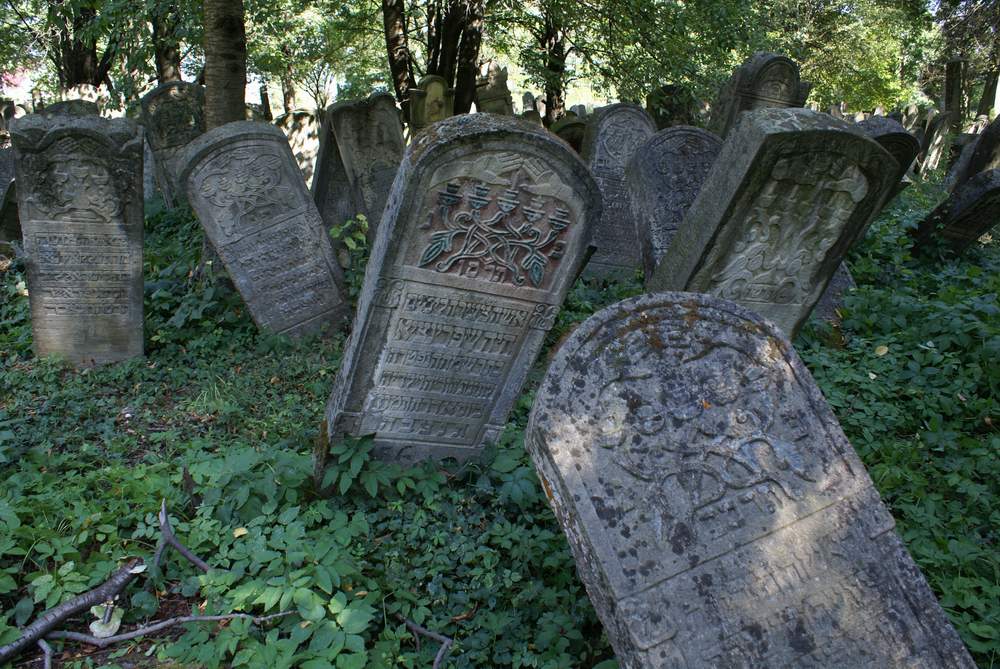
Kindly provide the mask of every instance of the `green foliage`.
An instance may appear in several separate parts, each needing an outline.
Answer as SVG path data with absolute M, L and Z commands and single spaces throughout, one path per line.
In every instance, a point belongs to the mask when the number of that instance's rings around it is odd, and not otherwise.
M 370 252 L 368 244 L 368 220 L 363 214 L 357 214 L 355 218 L 346 220 L 343 224 L 334 226 L 330 229 L 329 233 L 340 258 L 341 265 L 345 267 L 344 274 L 345 285 L 351 303 L 355 305 L 361 290 Z

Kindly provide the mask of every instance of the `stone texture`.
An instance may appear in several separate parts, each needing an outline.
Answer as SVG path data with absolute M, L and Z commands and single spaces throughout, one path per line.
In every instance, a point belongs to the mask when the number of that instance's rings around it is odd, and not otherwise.
M 143 156 L 143 192 L 144 200 L 147 202 L 155 197 L 158 191 L 156 180 L 156 163 L 154 155 L 147 139 L 144 143 Z
M 21 229 L 18 216 L 14 175 L 15 168 L 14 161 L 14 151 L 11 146 L 0 148 L 0 241 L 10 241 L 21 242 Z
M 875 116 L 859 123 L 858 128 L 881 145 L 896 161 L 899 167 L 897 174 L 896 185 L 893 194 L 901 190 L 901 183 L 904 176 L 908 171 L 919 153 L 920 147 L 919 141 L 898 122 L 887 117 L 881 116 Z
M 925 175 L 937 168 L 943 156 L 945 156 L 949 147 L 948 140 L 951 124 L 952 112 L 943 112 L 932 116 L 928 122 L 926 131 L 921 142 L 921 148 L 923 155 L 920 166 L 920 174 Z
M 312 186 L 312 194 L 327 229 L 340 225 L 360 212 L 367 217 L 369 225 L 369 240 L 373 240 L 405 147 L 398 111 L 391 95 L 377 95 L 364 100 L 338 102 L 327 108 L 321 133 L 319 154 Z
M 588 112 L 586 106 L 582 104 L 574 105 L 570 108 L 570 111 L 576 114 L 578 118 L 582 119 L 587 116 Z
M 972 142 L 966 162 L 960 166 L 960 171 L 955 174 L 955 186 L 960 185 L 979 173 L 990 170 L 1000 168 L 1000 116 L 993 120 Z M 960 155 L 959 162 L 963 161 Z
M 284 134 L 271 124 L 239 120 L 211 130 L 189 143 L 180 158 L 181 176 L 190 203 L 257 325 L 264 331 L 294 335 L 341 326 L 350 314 L 341 292 L 341 276 L 321 218 L 306 187 Z
M 936 246 L 936 239 L 956 253 L 961 253 L 1000 222 L 1000 168 L 981 172 L 966 180 L 913 231 L 915 253 L 923 253 Z
M 15 158 L 18 207 L 26 257 L 34 352 L 39 356 L 58 355 L 77 365 L 104 364 L 143 355 L 143 290 L 142 257 L 143 233 L 142 164 L 143 130 L 126 119 L 103 119 L 98 116 L 30 115 L 16 121 L 12 130 Z
M 661 263 L 650 283 L 651 290 L 683 290 L 708 293 L 736 301 L 773 320 L 792 338 L 808 316 L 847 250 L 863 233 L 894 185 L 897 164 L 886 151 L 851 124 L 818 112 L 802 109 L 763 109 L 743 115 L 724 145 L 703 187 L 667 251 L 668 261 Z
M 475 104 L 478 112 L 490 113 L 509 116 L 513 114 L 513 102 L 511 93 L 508 87 L 508 75 L 507 68 L 501 68 L 496 62 L 491 62 L 488 67 L 486 76 L 477 82 L 475 93 Z
M 722 141 L 715 134 L 690 126 L 669 127 L 657 133 L 636 150 L 627 166 L 626 177 L 631 207 L 631 216 L 635 223 L 645 279 L 649 281 L 665 255 L 670 242 L 689 208 L 696 198 L 722 146 Z
M 521 114 L 521 118 L 528 122 L 539 126 L 543 126 L 543 121 L 541 116 L 539 112 L 533 109 L 530 109 Z
M 277 117 L 274 123 L 286 136 L 302 175 L 303 180 L 307 185 L 312 183 L 320 145 L 319 137 L 320 126 L 315 113 L 305 110 L 295 110 Z
M 549 130 L 568 143 L 578 154 L 581 153 L 587 125 L 587 121 L 578 117 L 574 118 L 569 118 L 565 117 L 552 124 Z
M 813 317 L 830 322 L 835 322 L 839 320 L 838 311 L 842 308 L 844 295 L 857 286 L 845 262 L 841 262 L 838 266 L 819 301 L 814 308 L 812 313 Z
M 580 576 L 623 669 L 816 668 L 971 669 L 975 666 L 896 532 L 892 518 L 822 395 L 787 339 L 771 323 L 732 303 L 705 295 L 667 293 L 630 298 L 591 316 L 562 344 L 537 392 L 525 442 L 556 515 L 568 539 Z
M 436 75 L 425 75 L 418 83 L 416 88 L 410 90 L 410 105 L 409 110 L 411 130 L 416 131 L 453 115 L 454 99 L 454 91 L 448 87 L 447 81 L 443 77 Z
M 72 99 L 62 101 L 47 105 L 41 113 L 48 115 L 100 116 L 100 111 L 99 105 L 94 101 L 79 99 Z
M 743 111 L 776 107 L 803 107 L 812 84 L 800 81 L 799 66 L 787 57 L 773 53 L 757 52 L 739 67 L 723 87 L 713 108 L 709 129 L 724 139 Z
M 602 193 L 603 213 L 593 235 L 593 244 L 597 249 L 584 270 L 588 276 L 603 277 L 630 275 L 641 266 L 642 260 L 637 241 L 635 224 L 631 216 L 629 198 L 625 183 L 625 168 L 633 154 L 655 131 L 655 125 L 647 113 L 638 104 L 620 103 L 595 110 L 588 122 L 581 154 L 589 167 Z
M 172 207 L 186 205 L 186 199 L 180 177 L 181 165 L 179 160 L 185 146 L 205 132 L 205 87 L 189 82 L 175 81 L 159 85 L 141 99 L 141 118 L 147 134 L 147 140 L 153 153 L 156 167 L 155 176 L 166 205 Z
M 404 155 L 371 255 L 350 340 L 327 407 L 327 432 L 332 440 L 340 435 L 374 435 L 376 457 L 408 462 L 449 457 L 467 460 L 500 435 L 509 411 L 583 261 L 593 226 L 600 212 L 600 195 L 584 164 L 568 146 L 543 129 L 520 120 L 487 114 L 470 114 L 445 120 L 417 136 Z

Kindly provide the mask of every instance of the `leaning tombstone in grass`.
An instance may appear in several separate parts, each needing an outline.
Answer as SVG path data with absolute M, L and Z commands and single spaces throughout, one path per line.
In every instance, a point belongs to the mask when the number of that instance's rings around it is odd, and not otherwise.
M 373 435 L 376 457 L 407 462 L 452 457 L 464 462 L 498 438 L 508 413 L 584 259 L 592 227 L 600 212 L 600 194 L 586 167 L 569 146 L 540 127 L 512 118 L 487 114 L 452 117 L 435 125 L 434 132 L 420 133 L 405 154 L 372 249 L 353 329 L 327 408 L 325 428 L 329 437 Z M 320 472 L 326 449 L 321 445 L 316 463 Z

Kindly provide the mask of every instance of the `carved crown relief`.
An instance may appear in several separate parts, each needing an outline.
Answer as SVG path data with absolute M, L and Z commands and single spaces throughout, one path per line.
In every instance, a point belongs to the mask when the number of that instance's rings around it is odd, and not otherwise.
M 101 156 L 107 155 L 107 147 L 89 138 L 65 137 L 56 141 L 43 152 L 27 156 L 25 160 L 28 165 L 25 173 L 35 175 L 33 187 L 29 189 L 28 202 L 40 217 L 52 219 L 85 219 L 107 221 L 119 217 L 122 211 L 122 205 L 112 171 Z

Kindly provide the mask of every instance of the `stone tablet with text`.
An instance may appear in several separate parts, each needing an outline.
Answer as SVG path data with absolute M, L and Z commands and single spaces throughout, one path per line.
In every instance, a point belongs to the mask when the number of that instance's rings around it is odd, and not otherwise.
M 327 407 L 327 431 L 330 437 L 374 435 L 377 457 L 408 462 L 449 457 L 467 460 L 495 441 L 584 258 L 592 226 L 600 212 L 600 195 L 584 164 L 566 144 L 543 129 L 513 118 L 484 114 L 451 117 L 416 137 L 404 156 L 372 250 L 351 337 Z
M 166 204 L 170 207 L 183 205 L 186 201 L 180 176 L 182 166 L 179 162 L 181 153 L 187 144 L 205 132 L 204 106 L 205 102 L 204 86 L 178 80 L 159 85 L 141 99 L 142 121 L 147 133 L 147 140 L 152 150 L 156 167 L 156 179 Z
M 703 294 L 663 293 L 627 299 L 591 316 L 562 344 L 537 392 L 526 434 L 526 445 L 571 548 L 579 574 L 623 669 L 816 668 L 973 669 L 973 662 L 895 530 L 893 520 L 811 376 L 784 335 L 773 325 L 739 305 Z

